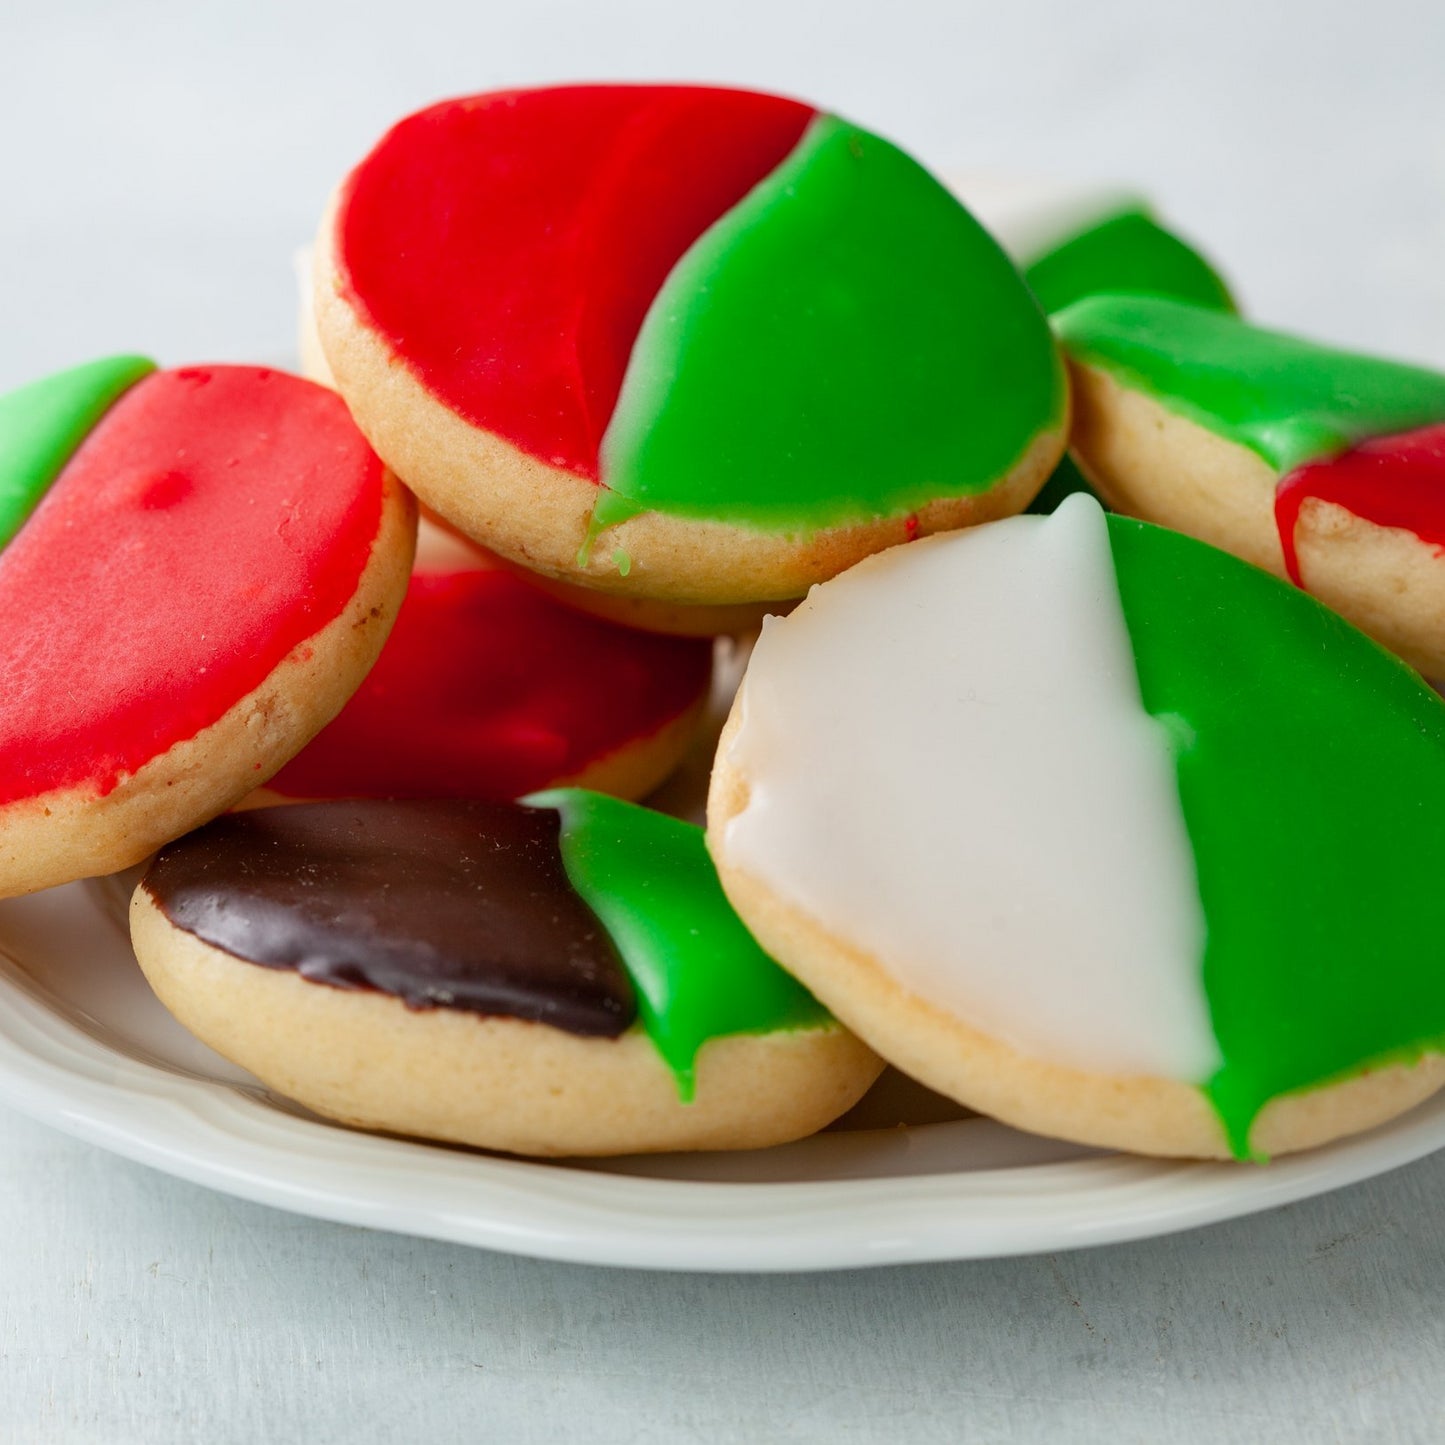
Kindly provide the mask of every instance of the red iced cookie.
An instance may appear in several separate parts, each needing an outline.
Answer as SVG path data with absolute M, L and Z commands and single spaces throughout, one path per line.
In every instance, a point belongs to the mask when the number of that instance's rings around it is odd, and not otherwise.
M 0 398 L 0 612 L 8 620 L 0 652 L 0 897 L 126 866 L 231 804 L 272 773 L 335 713 L 374 661 L 404 593 L 414 527 L 412 504 L 354 427 L 340 400 L 322 388 L 272 369 L 205 365 L 163 372 L 133 357 L 83 366 Z
M 269 790 L 289 798 L 363 797 L 512 799 L 544 787 L 573 783 L 636 798 L 672 771 L 695 731 L 711 678 L 711 642 L 644 634 L 577 613 L 457 542 L 446 551 L 423 547 L 393 634 L 372 672 L 337 718 L 271 781 Z

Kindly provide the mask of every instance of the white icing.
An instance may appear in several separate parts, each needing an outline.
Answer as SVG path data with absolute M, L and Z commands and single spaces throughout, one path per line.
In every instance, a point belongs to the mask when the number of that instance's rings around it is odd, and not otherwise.
M 1049 181 L 1041 178 L 979 171 L 964 171 L 944 177 L 951 189 L 1019 266 L 1026 267 L 1068 239 L 1125 210 L 1146 204 L 1137 192 L 1116 186 L 1076 182 Z
M 892 549 L 819 586 L 789 618 L 768 620 L 743 680 L 741 724 L 728 757 L 750 784 L 749 803 L 722 833 L 722 855 L 831 932 L 868 950 L 903 987 L 1026 1054 L 1112 1075 L 1144 1074 L 1201 1083 L 1221 1062 L 1201 981 L 1204 921 L 1167 735 L 1144 711 L 1102 513 L 1093 499 L 1078 495 L 1049 517 L 1020 517 Z

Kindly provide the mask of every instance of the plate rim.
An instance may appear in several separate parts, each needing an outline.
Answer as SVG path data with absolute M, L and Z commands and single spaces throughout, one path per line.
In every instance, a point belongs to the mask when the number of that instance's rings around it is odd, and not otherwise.
M 279 1109 L 247 1087 L 145 1060 L 86 1030 L 58 1006 L 60 997 L 0 949 L 0 1103 L 134 1162 L 232 1196 L 316 1218 L 549 1260 L 655 1270 L 792 1273 L 1046 1253 L 1148 1238 L 1240 1217 L 1362 1181 L 1445 1147 L 1445 1090 L 1377 1130 L 1261 1167 L 1231 1163 L 1151 1160 L 1116 1154 L 998 1168 L 886 1177 L 780 1181 L 725 1181 L 658 1178 L 466 1151 L 364 1132 Z M 967 1128 L 967 1123 L 915 1126 L 921 1129 Z

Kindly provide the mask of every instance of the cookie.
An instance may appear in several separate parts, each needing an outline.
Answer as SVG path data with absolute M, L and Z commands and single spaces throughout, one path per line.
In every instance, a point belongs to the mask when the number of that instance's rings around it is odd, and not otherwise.
M 361 428 L 428 507 L 485 547 L 557 580 L 670 607 L 735 608 L 734 625 L 884 546 L 1021 510 L 1055 465 L 1067 426 L 1067 392 L 1055 347 L 1038 307 L 1007 257 L 946 189 L 899 149 L 853 124 L 789 100 L 738 91 L 674 86 L 581 86 L 474 96 L 437 105 L 399 122 L 340 186 L 321 228 L 316 253 L 316 318 L 325 359 Z
M 756 1147 L 807 1135 L 847 1110 L 876 1078 L 882 1063 L 758 948 L 723 898 L 699 828 L 599 794 L 565 789 L 533 796 L 525 806 L 454 801 L 305 804 L 229 815 L 161 851 L 131 904 L 135 953 L 160 999 L 196 1035 L 288 1097 L 347 1124 L 520 1153 L 546 1155 Z
M 938 1091 L 1030 1131 L 1157 1155 L 1256 1158 L 1302 1148 L 1380 1123 L 1445 1082 L 1445 977 L 1438 966 L 1438 819 L 1445 814 L 1445 707 L 1410 669 L 1312 598 L 1226 553 L 1072 497 L 1051 517 L 1021 517 L 882 555 L 819 588 L 790 616 L 764 628 L 720 746 L 709 806 L 709 844 L 728 895 L 757 939 L 882 1056 Z
M 0 398 L 0 607 L 9 621 L 0 648 L 0 737 L 0 897 L 134 865 L 161 844 L 228 807 L 271 774 L 333 716 L 375 659 L 403 596 L 414 537 L 414 505 L 356 430 L 336 395 L 297 378 L 259 367 L 201 366 L 161 372 L 144 359 L 121 356 L 67 371 Z
M 1073 454 L 1103 498 L 1116 509 L 1190 533 L 1291 579 L 1432 677 L 1445 676 L 1445 374 L 1345 352 L 1248 325 L 1235 318 L 1154 298 L 1117 296 L 1084 300 L 1054 318 L 1070 357 L 1076 400 Z
M 268 783 L 267 798 L 475 798 L 507 801 L 547 786 L 578 785 L 626 797 L 642 797 L 672 772 L 697 734 L 712 674 L 712 643 L 703 639 L 651 636 L 582 615 L 552 600 L 517 574 L 497 568 L 474 550 L 423 523 L 415 566 L 397 623 L 376 665 L 338 716 Z
M 1140 293 L 1165 296 L 1204 307 L 1230 312 L 1236 309 L 1229 288 L 1215 267 L 1190 243 L 1165 226 L 1148 200 L 1130 190 L 1095 185 L 1051 183 L 984 172 L 953 176 L 953 189 L 1013 258 L 1046 312 L 1051 314 L 1087 296 L 1103 293 Z

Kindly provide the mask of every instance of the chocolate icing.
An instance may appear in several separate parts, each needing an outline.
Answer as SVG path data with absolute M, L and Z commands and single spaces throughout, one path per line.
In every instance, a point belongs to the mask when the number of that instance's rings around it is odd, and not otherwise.
M 545 1023 L 578 1035 L 617 1037 L 636 1017 L 635 993 L 611 938 L 568 881 L 559 852 L 560 815 L 556 810 L 464 801 L 310 803 L 226 815 L 162 850 L 141 884 L 173 925 L 240 959 L 337 987 L 369 989 L 395 996 L 413 1008 L 446 1007 Z

